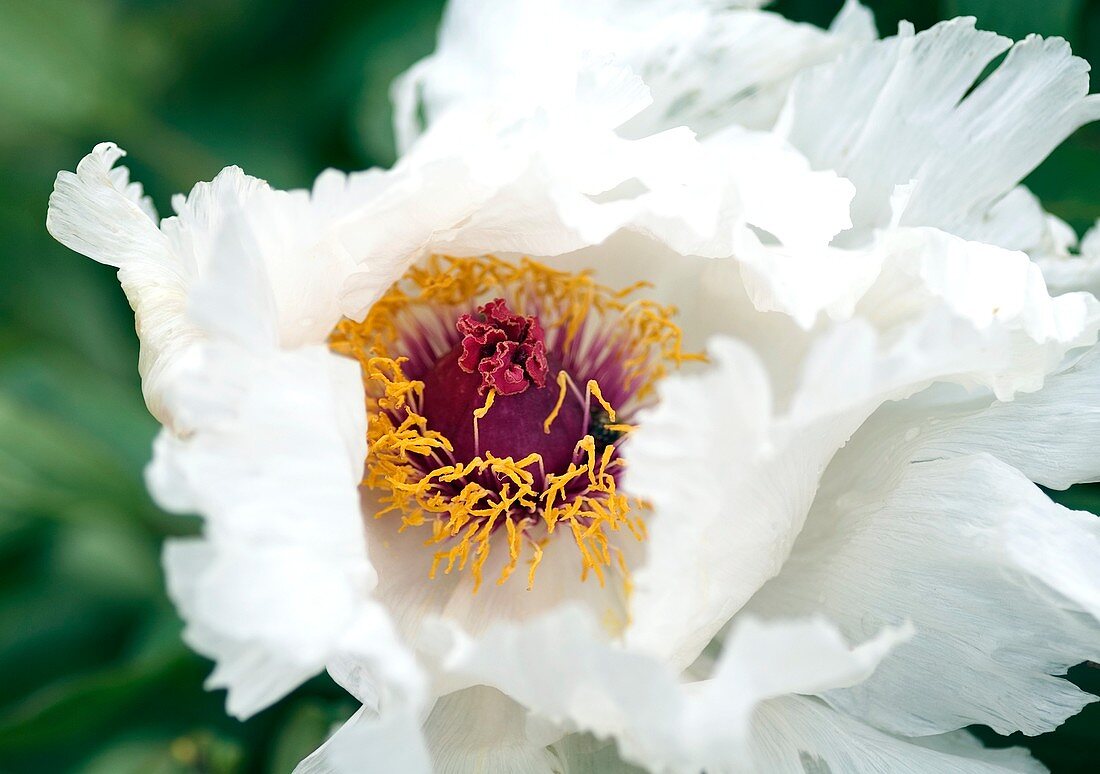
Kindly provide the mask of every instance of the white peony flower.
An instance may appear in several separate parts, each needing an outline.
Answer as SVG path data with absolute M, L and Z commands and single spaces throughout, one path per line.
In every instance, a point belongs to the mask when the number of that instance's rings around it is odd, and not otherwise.
M 394 90 L 406 153 L 392 171 L 322 175 L 311 192 L 280 192 L 232 167 L 173 203 L 177 215 L 160 221 L 106 143 L 57 181 L 47 225 L 60 242 L 116 268 L 137 319 L 149 409 L 164 423 L 147 476 L 164 508 L 203 515 L 203 536 L 169 543 L 164 564 L 189 644 L 217 662 L 209 685 L 228 688 L 228 711 L 247 717 L 325 669 L 364 705 L 300 771 L 967 771 L 1041 770 L 1019 750 L 986 750 L 962 729 L 973 723 L 1032 734 L 1051 729 L 1092 699 L 1058 675 L 1100 651 L 1100 527 L 1094 517 L 1055 506 L 1040 489 L 1100 478 L 1100 461 L 1088 440 L 1096 417 L 1100 306 L 1088 292 L 1052 296 L 1027 252 L 1068 241 L 1019 182 L 1066 134 L 1098 113 L 1083 66 L 1061 43 L 1029 38 L 976 87 L 985 65 L 1011 44 L 962 20 L 872 43 L 869 14 L 851 2 L 828 33 L 753 8 L 693 2 L 585 3 L 452 4 L 436 54 L 415 67 Z

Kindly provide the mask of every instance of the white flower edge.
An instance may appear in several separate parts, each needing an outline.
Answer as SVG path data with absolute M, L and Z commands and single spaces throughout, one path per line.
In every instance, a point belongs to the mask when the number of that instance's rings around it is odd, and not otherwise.
M 1081 125 L 1100 118 L 1100 96 L 1089 96 L 1088 62 L 1073 56 L 1065 40 L 1030 36 L 1020 43 L 974 28 L 974 18 L 958 18 L 915 34 L 911 25 L 903 24 L 897 36 L 848 50 L 835 61 L 801 73 L 792 88 L 776 130 L 809 158 L 815 168 L 832 169 L 852 181 L 857 190 L 851 214 L 857 231 L 865 234 L 893 223 L 905 226 L 934 226 L 967 238 L 1005 239 L 1019 234 L 1015 227 L 994 235 L 986 226 L 1002 199 L 1065 138 Z M 989 63 L 1006 50 L 1009 55 L 987 78 L 974 85 Z M 898 187 L 909 188 L 902 208 L 894 212 L 891 201 Z M 1025 245 L 996 241 L 1002 246 L 1019 248 Z
M 447 621 L 437 620 L 421 645 L 442 662 L 443 671 L 464 676 L 469 686 L 494 687 L 539 717 L 514 728 L 516 737 L 515 755 L 531 759 L 533 752 L 563 736 L 552 728 L 582 729 L 602 738 L 616 739 L 623 757 L 651 770 L 696 771 L 705 766 L 719 770 L 747 759 L 752 716 L 759 702 L 796 691 L 852 684 L 866 677 L 886 652 L 909 634 L 904 628 L 886 631 L 860 646 L 851 649 L 824 620 L 811 620 L 768 624 L 746 621 L 727 643 L 710 681 L 690 685 L 681 683 L 677 673 L 663 662 L 610 645 L 587 610 L 568 606 L 523 622 L 497 622 L 478 637 L 471 637 Z M 491 699 L 482 689 L 468 688 L 443 699 L 457 704 L 451 711 L 468 715 L 470 708 Z M 452 749 L 440 753 L 447 765 L 435 759 L 436 771 L 465 771 Z M 357 760 L 360 767 L 369 764 L 378 750 L 361 746 Z M 352 753 L 350 741 L 337 741 L 339 736 L 328 744 L 343 748 L 344 757 Z M 543 759 L 541 770 L 549 771 L 552 759 Z M 335 765 L 334 771 L 355 771 Z
M 852 648 L 830 623 L 821 618 L 764 622 L 746 618 L 733 629 L 706 679 L 685 683 L 666 663 L 607 644 L 587 611 L 566 608 L 523 622 L 501 622 L 475 639 L 440 620 L 431 647 L 451 673 L 463 674 L 473 686 L 441 698 L 427 721 L 423 743 L 413 737 L 381 738 L 377 719 L 361 711 L 298 769 L 298 774 L 351 774 L 402 753 L 394 745 L 421 751 L 410 771 L 455 774 L 477 767 L 488 772 L 527 771 L 536 772 L 639 771 L 664 772 L 731 771 L 801 772 L 811 763 L 837 771 L 966 772 L 970 774 L 1045 770 L 1021 750 L 986 750 L 966 733 L 911 739 L 894 737 L 836 711 L 806 693 L 862 682 L 895 647 L 901 647 L 911 632 L 907 627 L 888 629 Z M 615 744 L 595 757 L 580 733 Z M 491 718 L 506 731 L 490 739 L 476 718 Z
M 215 266 L 231 284 L 250 261 L 249 273 L 265 284 L 261 298 L 247 298 L 237 317 L 214 323 L 221 326 L 247 326 L 251 336 L 264 338 L 266 344 L 289 347 L 323 340 L 339 316 L 337 290 L 352 267 L 337 253 L 319 254 L 313 263 L 295 259 L 312 250 L 328 219 L 339 215 L 353 202 L 367 198 L 375 178 L 370 172 L 350 177 L 330 171 L 320 176 L 312 196 L 304 191 L 286 192 L 273 190 L 263 181 L 246 175 L 238 167 L 227 167 L 211 182 L 197 184 L 187 197 L 177 195 L 172 202 L 177 214 L 158 222 L 154 208 L 124 167 L 114 166 L 125 153 L 112 142 L 100 143 L 78 163 L 76 172 L 59 172 L 50 201 L 46 227 L 55 238 L 72 249 L 119 270 L 119 280 L 133 309 L 141 348 L 139 364 L 145 398 L 152 414 L 169 426 L 174 421 L 163 404 L 162 393 L 173 383 L 175 363 L 186 358 L 190 348 L 211 336 L 203 322 L 192 319 L 192 297 L 195 287 Z M 215 255 L 236 250 L 241 254 L 240 262 Z M 207 285 L 231 298 L 233 289 L 218 290 L 219 281 Z
M 435 52 L 414 66 L 394 84 L 395 126 L 400 148 L 406 152 L 424 131 L 448 112 L 475 108 L 506 120 L 534 113 L 556 113 L 576 109 L 570 92 L 600 69 L 610 66 L 631 73 L 644 82 L 653 102 L 625 126 L 628 136 L 641 137 L 682 125 L 702 134 L 735 124 L 757 129 L 768 129 L 778 112 L 794 75 L 805 68 L 831 59 L 847 48 L 876 37 L 871 14 L 854 0 L 849 0 L 828 31 L 790 21 L 774 13 L 756 10 L 762 3 L 717 4 L 695 1 L 639 5 L 618 0 L 572 1 L 550 4 L 521 0 L 500 9 L 470 0 L 449 3 Z M 483 45 L 487 35 L 497 41 L 492 47 Z
M 746 613 L 785 618 L 825 612 L 855 640 L 885 625 L 911 620 L 917 628 L 913 643 L 901 646 L 866 683 L 829 700 L 882 730 L 910 736 L 939 733 L 982 722 L 1004 733 L 1049 731 L 1090 699 L 1060 675 L 1071 665 L 1096 658 L 1098 588 L 1093 568 L 1100 559 L 1100 520 L 1055 506 L 1022 475 L 1058 488 L 1100 477 L 1100 462 L 1088 442 L 1098 428 L 1094 384 L 1099 356 L 1096 347 L 1079 354 L 1095 338 L 1096 317 L 1087 318 L 1080 330 L 1035 323 L 1023 306 L 1015 319 L 991 319 L 984 328 L 937 307 L 894 339 L 857 320 L 821 333 L 806 356 L 796 391 L 785 398 L 759 355 L 729 338 L 711 342 L 711 366 L 699 374 L 670 377 L 661 387 L 659 401 L 631 440 L 626 488 L 653 503 L 646 557 L 638 570 L 627 643 L 686 667 L 726 622 Z M 929 591 L 944 576 L 953 578 L 940 592 L 951 601 L 939 606 Z M 988 675 L 981 685 L 958 691 L 972 674 Z M 927 675 L 914 690 L 911 675 Z
M 966 241 L 929 229 L 895 231 L 883 274 L 867 301 L 882 297 L 881 307 L 863 310 L 869 317 L 825 327 L 807 336 L 804 355 L 793 382 L 774 373 L 768 339 L 754 352 L 750 331 L 744 342 L 717 336 L 708 346 L 712 365 L 699 374 L 673 375 L 658 387 L 658 404 L 641 417 L 639 430 L 628 439 L 625 488 L 653 504 L 645 558 L 637 572 L 628 639 L 641 648 L 665 654 L 685 667 L 765 580 L 779 572 L 811 506 L 822 475 L 834 454 L 882 404 L 908 397 L 935 382 L 953 383 L 975 390 L 991 390 L 1004 401 L 1023 391 L 1037 391 L 1066 354 L 1095 342 L 1100 323 L 1100 306 L 1085 293 L 1050 299 L 1037 269 L 1024 255 Z
M 1072 665 L 1095 658 L 1100 602 L 1095 569 L 1100 553 L 1100 519 L 1055 505 L 1030 480 L 1058 488 L 1100 477 L 1100 460 L 1090 442 L 1100 424 L 1096 408 L 1096 382 L 1100 352 L 1096 348 L 1048 378 L 1044 389 L 1003 403 L 983 394 L 967 395 L 942 387 L 877 411 L 832 462 L 804 528 L 783 571 L 749 602 L 747 610 L 784 616 L 825 609 L 851 637 L 871 626 L 905 618 L 918 628 L 913 640 L 890 657 L 868 682 L 835 699 L 840 707 L 903 734 L 937 733 L 971 723 L 985 723 L 1004 733 L 1049 731 L 1093 699 L 1060 677 Z M 956 682 L 985 674 L 966 692 L 953 690 Z M 852 610 L 851 593 L 863 600 L 859 615 Z

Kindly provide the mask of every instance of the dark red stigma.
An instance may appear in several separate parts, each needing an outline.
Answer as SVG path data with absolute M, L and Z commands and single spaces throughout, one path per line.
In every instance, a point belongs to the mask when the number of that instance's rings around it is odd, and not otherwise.
M 543 331 L 536 317 L 518 315 L 511 311 L 503 299 L 497 298 L 477 308 L 478 315 L 462 314 L 455 325 L 462 336 L 458 366 L 467 373 L 478 373 L 482 377 L 478 393 L 483 395 L 491 388 L 503 396 L 515 395 L 525 392 L 531 384 L 540 389 L 545 387 L 549 368 Z
M 547 351 L 543 331 L 537 317 L 514 314 L 502 299 L 495 299 L 477 309 L 477 314 L 462 314 L 455 325 L 462 338 L 420 377 L 424 384 L 421 410 L 429 428 L 440 432 L 452 442 L 455 460 L 464 462 L 487 453 L 518 460 L 532 453 L 540 454 L 546 474 L 565 472 L 572 460 L 576 443 L 585 435 L 588 422 L 583 403 L 570 391 L 548 433 L 544 427 L 559 398 L 559 390 L 553 380 L 549 389 L 546 378 L 552 369 L 555 375 L 563 368 L 560 353 Z M 484 406 L 489 388 L 497 391 L 496 399 L 487 413 L 478 422 L 478 435 L 474 433 L 474 412 Z

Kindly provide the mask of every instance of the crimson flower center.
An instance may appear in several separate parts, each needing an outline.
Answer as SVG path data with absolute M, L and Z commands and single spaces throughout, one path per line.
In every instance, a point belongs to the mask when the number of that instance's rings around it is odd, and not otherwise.
M 462 258 L 435 256 L 416 266 L 374 304 L 364 321 L 342 320 L 329 340 L 334 350 L 359 360 L 363 372 L 368 415 L 368 455 L 363 483 L 379 499 L 375 518 L 398 516 L 399 530 L 420 529 L 431 551 L 427 577 L 469 569 L 475 593 L 485 572 L 493 572 L 499 585 L 524 565 L 529 589 L 545 552 L 563 542 L 575 545 L 581 581 L 593 574 L 601 585 L 613 574 L 629 589 L 629 573 L 622 541 L 645 539 L 644 505 L 620 490 L 621 439 L 633 429 L 631 419 L 669 368 L 698 356 L 682 353 L 680 331 L 671 318 L 675 310 L 643 298 L 629 298 L 640 285 L 616 290 L 598 284 L 589 272 L 564 272 L 527 259 L 512 262 L 489 256 Z
M 547 373 L 563 370 L 558 355 L 547 353 L 544 334 L 537 317 L 514 314 L 503 299 L 498 298 L 478 308 L 478 315 L 462 314 L 454 325 L 463 338 L 424 375 L 422 411 L 430 427 L 450 439 L 456 460 L 469 460 L 489 453 L 502 458 L 520 459 L 534 452 L 540 455 L 546 473 L 559 473 L 568 468 L 577 442 L 589 431 L 582 401 L 565 399 L 548 433 L 544 427 L 546 418 L 553 412 L 559 397 L 557 385 L 547 385 Z M 497 392 L 491 408 L 474 424 L 470 417 L 485 404 L 488 390 Z
M 462 336 L 458 364 L 463 371 L 481 375 L 479 393 L 484 394 L 491 388 L 503 396 L 521 394 L 533 385 L 540 389 L 545 387 L 548 367 L 544 334 L 537 317 L 519 315 L 512 312 L 503 299 L 497 298 L 478 308 L 478 315 L 462 314 L 455 325 Z

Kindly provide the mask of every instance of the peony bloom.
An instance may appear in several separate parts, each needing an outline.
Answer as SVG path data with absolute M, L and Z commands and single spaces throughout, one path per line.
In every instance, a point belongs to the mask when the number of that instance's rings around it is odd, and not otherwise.
M 1100 478 L 1100 460 L 1088 440 L 1096 419 L 1100 303 L 1070 276 L 1053 298 L 1036 261 L 1066 260 L 1070 239 L 1018 182 L 1070 131 L 1100 114 L 1083 65 L 1058 41 L 1008 42 L 960 20 L 874 42 L 868 13 L 850 2 L 828 33 L 763 12 L 694 2 L 542 4 L 458 2 L 450 6 L 437 53 L 412 69 L 394 89 L 405 154 L 392 171 L 321 175 L 312 191 L 278 191 L 232 167 L 173 203 L 176 215 L 160 221 L 106 143 L 58 179 L 47 221 L 52 234 L 72 248 L 116 268 L 138 321 L 144 394 L 162 424 L 147 482 L 163 508 L 203 515 L 203 536 L 169 543 L 164 564 L 189 644 L 217 662 L 209 685 L 228 688 L 228 711 L 248 717 L 324 669 L 364 705 L 300 770 L 309 771 L 1029 771 L 1042 769 L 1022 751 L 985 749 L 963 729 L 972 723 L 1033 734 L 1052 729 L 1091 699 L 1061 677 L 1070 665 L 1100 657 L 1100 527 L 1094 517 L 1056 506 L 1040 489 Z M 987 64 L 1011 47 L 1005 62 L 975 86 Z

